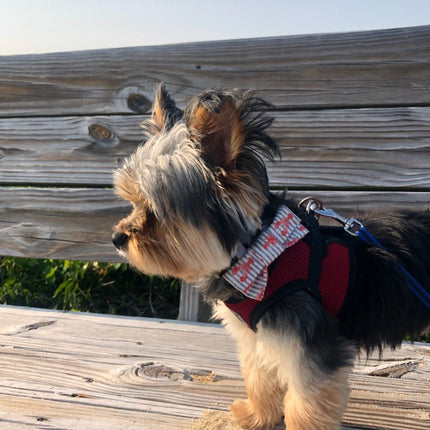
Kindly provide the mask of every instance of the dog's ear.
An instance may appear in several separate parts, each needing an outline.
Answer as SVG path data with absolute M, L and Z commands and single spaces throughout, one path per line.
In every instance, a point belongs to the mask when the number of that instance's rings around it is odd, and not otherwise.
M 240 108 L 237 106 L 233 97 L 225 95 L 220 95 L 219 93 L 208 91 L 192 102 L 186 109 L 186 122 L 192 139 L 200 143 L 203 158 L 214 167 L 221 167 L 227 171 L 234 167 L 234 163 L 238 156 L 245 141 L 245 134 L 240 112 Z
M 152 113 L 151 119 L 149 122 L 142 125 L 145 130 L 150 134 L 157 134 L 163 131 L 169 131 L 176 123 L 182 119 L 183 115 L 183 111 L 177 107 L 174 101 L 168 93 L 165 86 L 161 83 L 157 90 Z

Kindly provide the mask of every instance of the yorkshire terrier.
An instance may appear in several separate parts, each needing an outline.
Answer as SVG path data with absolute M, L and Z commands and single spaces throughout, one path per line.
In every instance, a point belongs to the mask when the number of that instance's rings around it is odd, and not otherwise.
M 288 430 L 338 430 L 348 401 L 348 376 L 355 356 L 361 348 L 367 352 L 400 345 L 405 336 L 416 337 L 430 328 L 430 311 L 425 301 L 430 291 L 430 211 L 401 210 L 363 216 L 360 221 L 384 247 L 368 243 L 338 227 L 320 226 L 314 211 L 315 203 L 303 205 L 270 192 L 264 159 L 278 155 L 277 145 L 267 132 L 273 119 L 268 116 L 271 106 L 252 92 L 208 90 L 194 97 L 183 111 L 178 108 L 162 84 L 157 91 L 151 119 L 142 125 L 147 139 L 113 175 L 116 193 L 133 204 L 132 213 L 115 227 L 113 243 L 135 268 L 147 274 L 176 277 L 196 284 L 206 299 L 213 304 L 215 317 L 221 319 L 238 344 L 239 357 L 249 399 L 235 401 L 231 407 L 234 419 L 245 429 L 270 429 L 283 419 Z M 423 288 L 420 294 L 413 292 L 406 271 Z

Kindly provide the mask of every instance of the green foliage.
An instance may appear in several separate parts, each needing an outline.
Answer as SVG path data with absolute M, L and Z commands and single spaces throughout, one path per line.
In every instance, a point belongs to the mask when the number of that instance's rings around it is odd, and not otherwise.
M 127 264 L 115 263 L 82 262 L 66 260 L 44 260 L 20 258 L 0 258 L 0 303 L 25 306 L 41 307 L 55 309 L 84 311 L 100 313 L 128 315 L 133 316 L 151 316 L 167 318 L 176 318 L 178 310 L 180 283 L 175 280 L 164 280 L 153 277 L 144 276 L 130 269 Z
M 0 303 L 6 304 L 100 313 L 167 318 L 177 318 L 179 304 L 180 284 L 178 280 L 164 279 L 144 276 L 130 269 L 126 263 L 111 263 L 83 262 L 65 260 L 44 260 L 21 258 L 0 258 Z M 430 334 L 420 339 L 421 341 L 430 342 Z

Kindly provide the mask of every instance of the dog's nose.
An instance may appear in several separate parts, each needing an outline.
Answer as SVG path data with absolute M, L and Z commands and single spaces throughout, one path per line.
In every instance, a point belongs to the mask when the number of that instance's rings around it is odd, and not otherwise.
M 112 241 L 114 245 L 117 249 L 125 249 L 129 240 L 129 236 L 127 234 L 120 232 L 116 232 L 112 234 Z

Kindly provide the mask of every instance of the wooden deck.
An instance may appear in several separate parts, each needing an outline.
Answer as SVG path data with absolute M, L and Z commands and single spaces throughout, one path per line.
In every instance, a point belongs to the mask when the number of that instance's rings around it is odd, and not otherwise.
M 233 342 L 221 326 L 212 324 L 183 323 L 174 321 L 69 313 L 2 306 L 0 312 L 0 429 L 18 429 L 107 430 L 111 429 L 144 430 L 188 429 L 192 427 L 210 430 L 226 429 L 212 423 L 215 419 L 226 418 L 229 405 L 235 398 L 246 396 Z M 351 378 L 352 392 L 348 410 L 345 416 L 345 429 L 365 428 L 395 430 L 428 430 L 430 426 L 430 347 L 406 344 L 399 352 L 386 351 L 382 361 L 372 359 L 359 361 Z M 205 411 L 216 411 L 211 415 L 205 415 Z

